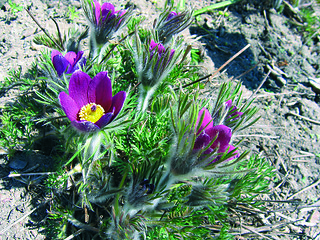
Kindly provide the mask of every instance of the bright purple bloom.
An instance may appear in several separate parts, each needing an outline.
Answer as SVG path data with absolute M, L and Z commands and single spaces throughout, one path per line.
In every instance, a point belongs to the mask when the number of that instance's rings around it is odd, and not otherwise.
M 122 28 L 128 21 L 131 15 L 133 9 L 131 8 L 126 10 L 120 9 L 122 10 L 116 10 L 114 4 L 107 2 L 101 4 L 96 0 L 92 1 L 94 2 L 89 1 L 88 4 L 83 4 L 83 9 L 86 16 L 90 23 L 90 34 L 92 47 L 93 49 L 98 48 L 105 44 L 114 37 L 116 32 Z M 93 54 L 93 52 L 90 53 Z
M 106 22 L 112 20 L 115 16 L 115 9 L 113 4 L 109 3 L 103 3 L 101 7 L 100 3 L 98 1 L 94 1 L 94 7 L 96 20 L 96 24 L 99 26 L 102 22 Z
M 94 1 L 94 7 L 96 23 L 97 26 L 100 26 L 109 22 L 115 18 L 115 17 L 119 17 L 123 16 L 126 12 L 126 10 L 123 10 L 115 11 L 115 8 L 113 4 L 108 2 L 102 4 L 102 7 L 98 1 Z M 119 25 L 122 19 L 119 19 L 119 23 L 118 23 Z
M 89 75 L 81 71 L 76 71 L 71 77 L 69 84 L 69 95 L 64 92 L 59 93 L 59 98 L 62 108 L 74 127 L 83 132 L 93 132 L 99 130 L 111 122 L 118 114 L 122 108 L 126 97 L 126 93 L 122 91 L 117 93 L 116 95 L 112 97 L 112 91 L 111 82 L 106 72 L 99 72 L 92 80 Z
M 204 114 L 204 118 L 201 124 L 200 128 L 198 132 L 198 136 L 195 141 L 194 150 L 199 150 L 208 146 L 208 145 L 215 137 L 216 139 L 208 149 L 203 154 L 209 154 L 217 148 L 217 153 L 224 153 L 227 149 L 229 153 L 236 148 L 229 144 L 232 136 L 232 133 L 230 128 L 224 125 L 220 125 L 214 126 L 213 120 L 209 112 L 205 107 L 198 113 L 197 127 L 201 118 L 202 114 Z M 236 155 L 227 160 L 235 159 L 234 158 L 238 157 L 238 151 L 234 151 Z M 220 158 L 218 157 L 212 160 L 211 163 L 216 161 Z
M 63 73 L 69 74 L 74 72 L 82 67 L 86 64 L 86 59 L 83 55 L 83 51 L 79 51 L 78 53 L 72 52 L 67 52 L 64 57 L 59 51 L 55 50 L 53 50 L 51 54 L 51 59 L 54 67 L 59 77 L 61 77 Z
M 226 102 L 225 103 L 227 109 L 228 109 L 232 108 L 231 112 L 232 113 L 228 115 L 227 118 L 227 119 L 232 118 L 232 120 L 236 120 L 240 118 L 243 114 L 243 112 L 239 112 L 237 111 L 237 107 L 233 105 L 232 106 L 232 101 L 231 99 Z
M 166 20 L 168 21 L 169 20 L 178 15 L 176 12 L 172 11 L 171 11 L 168 16 Z

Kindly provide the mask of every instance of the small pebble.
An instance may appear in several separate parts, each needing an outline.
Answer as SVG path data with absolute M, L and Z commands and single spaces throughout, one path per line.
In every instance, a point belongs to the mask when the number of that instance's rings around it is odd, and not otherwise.
M 320 94 L 320 78 L 309 78 L 309 82 L 311 86 L 313 91 L 317 94 Z

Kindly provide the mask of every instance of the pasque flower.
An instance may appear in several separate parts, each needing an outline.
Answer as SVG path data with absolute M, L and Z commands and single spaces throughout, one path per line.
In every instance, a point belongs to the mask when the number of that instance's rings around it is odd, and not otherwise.
M 106 72 L 99 72 L 92 80 L 89 75 L 81 71 L 77 71 L 72 74 L 69 84 L 69 95 L 63 91 L 59 95 L 60 103 L 64 112 L 71 122 L 71 124 L 79 130 L 85 132 L 93 132 L 101 129 L 111 122 L 118 114 L 122 108 L 126 97 L 126 93 L 122 91 L 117 93 L 116 95 L 112 97 L 112 91 L 111 82 Z
M 230 128 L 224 125 L 220 125 L 214 126 L 213 120 L 209 112 L 205 107 L 199 112 L 196 126 L 198 126 L 202 115 L 204 115 L 203 120 L 198 131 L 198 135 L 195 141 L 194 150 L 199 150 L 206 147 L 213 141 L 211 145 L 207 150 L 202 153 L 205 154 L 209 154 L 216 150 L 217 150 L 217 153 L 223 153 L 227 151 L 229 152 L 235 149 L 235 147 L 229 144 L 232 136 L 232 132 Z M 234 158 L 238 157 L 238 151 L 236 150 L 233 157 L 229 158 L 228 160 L 234 159 Z M 216 157 L 210 162 L 216 162 L 220 157 Z
M 145 62 L 143 63 L 143 67 L 139 73 L 139 75 L 142 85 L 146 87 L 152 87 L 156 85 L 162 81 L 170 72 L 174 66 L 171 61 L 175 53 L 175 49 L 165 48 L 161 43 L 157 43 L 153 40 L 151 40 L 149 46 L 149 51 L 148 55 L 150 55 L 145 58 Z
M 96 24 L 97 26 L 101 26 L 108 23 L 117 17 L 122 17 L 123 15 L 127 11 L 123 10 L 115 11 L 115 8 L 113 4 L 107 2 L 102 4 L 102 7 L 98 1 L 94 1 L 94 8 L 95 12 Z M 118 23 L 119 24 L 121 20 L 121 18 Z
M 138 77 L 139 81 L 141 82 L 140 103 L 138 108 L 144 110 L 146 109 L 149 100 L 160 83 L 165 79 L 175 66 L 179 59 L 182 52 L 182 48 L 179 48 L 177 51 L 169 47 L 165 47 L 160 43 L 156 43 L 153 39 L 143 44 L 141 44 L 139 36 L 136 36 L 135 43 L 135 49 L 132 49 L 134 55 Z
M 59 51 L 55 50 L 53 50 L 51 54 L 51 59 L 54 67 L 59 77 L 61 77 L 63 73 L 69 74 L 74 72 L 82 67 L 86 64 L 86 59 L 83 55 L 83 51 L 80 51 L 77 53 L 71 51 L 66 53 L 64 57 Z
M 125 10 L 120 10 L 116 11 L 114 5 L 108 2 L 106 2 L 101 5 L 98 1 L 86 0 L 82 0 L 82 6 L 84 10 L 85 14 L 91 25 L 90 29 L 91 31 L 91 43 L 93 48 L 97 48 L 99 45 L 103 45 L 109 40 L 113 37 L 114 33 L 118 31 L 127 21 L 132 11 L 131 9 Z
M 159 72 L 157 71 L 163 72 L 171 60 L 175 52 L 175 50 L 174 49 L 170 49 L 170 54 L 169 53 L 168 48 L 167 50 L 161 43 L 157 43 L 153 40 L 151 40 L 149 49 L 150 53 L 150 61 L 152 61 L 154 63 L 156 60 L 156 64 L 154 64 L 154 68 L 153 71 L 155 72 Z M 169 54 L 167 54 L 166 53 L 166 49 L 168 53 Z M 155 57 L 155 59 L 152 58 Z

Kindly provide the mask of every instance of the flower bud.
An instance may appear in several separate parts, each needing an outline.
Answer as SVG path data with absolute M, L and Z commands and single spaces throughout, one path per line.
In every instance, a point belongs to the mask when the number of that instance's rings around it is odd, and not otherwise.
M 179 33 L 188 27 L 192 23 L 193 19 L 192 15 L 194 11 L 190 10 L 187 10 L 180 13 L 177 13 L 168 9 L 160 15 L 154 26 L 155 31 L 158 33 L 159 39 L 161 43 L 166 44 L 171 40 L 172 36 Z
M 114 5 L 110 3 L 106 2 L 101 5 L 98 1 L 86 0 L 82 0 L 82 6 L 84 10 L 86 17 L 90 24 L 90 31 L 92 48 L 97 48 L 100 46 L 102 46 L 115 36 L 113 35 L 124 26 L 128 21 L 132 13 L 132 9 L 124 10 L 124 9 L 116 11 Z
M 225 101 L 225 105 L 227 109 L 228 111 L 229 109 L 228 115 L 226 117 L 227 121 L 228 119 L 233 120 L 238 120 L 243 114 L 243 112 L 239 112 L 237 111 L 237 107 L 234 105 L 232 105 L 232 101 L 231 99 L 226 102 Z
M 83 51 L 79 51 L 78 53 L 72 52 L 67 52 L 64 57 L 59 51 L 55 50 L 53 50 L 51 54 L 51 60 L 56 71 L 59 77 L 61 77 L 63 73 L 70 74 L 83 67 L 86 63 L 86 59 L 83 55 Z

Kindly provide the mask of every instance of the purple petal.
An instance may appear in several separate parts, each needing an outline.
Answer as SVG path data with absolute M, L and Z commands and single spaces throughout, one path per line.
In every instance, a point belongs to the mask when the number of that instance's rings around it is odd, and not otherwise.
M 108 3 L 103 3 L 103 4 L 101 8 L 101 13 L 103 17 L 102 16 L 102 21 L 105 21 L 111 18 L 114 18 L 115 9 L 113 4 L 106 2 Z M 109 17 L 108 18 L 108 19 L 105 18 Z
M 83 57 L 84 52 L 83 51 L 79 51 L 76 56 L 75 60 L 73 64 L 73 67 L 75 65 L 83 59 L 85 59 L 85 57 Z
M 152 39 L 150 43 L 149 47 L 150 45 L 149 50 L 152 51 L 157 45 L 157 43 L 153 40 Z
M 69 86 L 69 94 L 71 98 L 75 101 L 79 109 L 81 109 L 81 108 L 89 103 L 88 98 L 88 87 L 91 80 L 90 76 L 87 74 L 81 71 L 77 71 L 72 74 L 72 75 L 70 79 Z
M 211 146 L 212 149 L 219 147 L 218 152 L 224 152 L 228 148 L 230 140 L 231 140 L 232 133 L 230 128 L 224 125 L 217 125 L 212 128 L 206 129 L 206 133 L 209 135 L 211 140 L 215 138 L 218 135 L 217 139 L 214 142 Z
M 96 24 L 99 25 L 100 19 L 100 15 L 101 7 L 99 2 L 98 1 L 94 1 L 94 7 L 96 20 Z
M 238 158 L 240 154 L 239 153 L 237 149 L 233 154 L 236 154 L 232 157 L 227 159 L 227 161 L 229 161 L 233 159 Z M 228 153 L 234 150 L 236 148 L 234 146 L 230 145 L 229 146 Z
M 231 108 L 232 104 L 232 100 L 231 99 L 226 102 L 225 103 L 225 104 L 227 108 Z
M 70 65 L 69 61 L 61 55 L 55 55 L 52 60 L 53 65 L 59 77 L 62 76 L 62 75 Z
M 166 20 L 168 21 L 169 20 L 175 16 L 177 16 L 177 13 L 173 11 L 171 12 L 170 12 Z
M 112 100 L 112 104 L 111 109 L 115 108 L 114 109 L 114 115 L 112 119 L 112 120 L 118 115 L 122 108 L 125 100 L 126 98 L 126 92 L 122 91 L 118 92 L 115 96 L 113 96 Z
M 210 147 L 205 151 L 204 150 L 203 154 L 209 154 L 213 152 L 215 150 Z
M 205 133 L 205 131 L 201 132 L 199 136 L 198 136 L 195 141 L 194 148 L 192 149 L 196 150 L 206 147 L 210 142 L 211 140 L 209 135 Z
M 74 127 L 80 131 L 85 132 L 94 132 L 100 130 L 100 128 L 95 124 L 89 121 L 72 121 L 71 123 Z
M 173 50 L 172 48 L 171 50 L 168 62 L 171 60 L 175 52 L 174 48 Z
M 225 160 L 224 162 L 226 162 L 236 158 L 239 157 L 239 154 L 237 150 L 233 153 L 237 155 L 235 155 Z M 211 161 L 208 165 L 217 161 L 222 157 L 220 156 L 217 157 Z M 231 145 L 229 145 L 228 153 L 235 149 L 235 147 Z
M 158 52 L 160 55 L 165 52 L 165 48 L 160 42 L 158 45 Z
M 69 119 L 71 121 L 73 121 L 77 119 L 77 115 L 80 109 L 78 108 L 76 103 L 75 102 L 69 95 L 64 92 L 61 92 L 59 95 L 59 100 L 62 108 L 66 115 Z
M 89 102 L 100 104 L 104 109 L 107 112 L 110 108 L 112 104 L 112 92 L 111 81 L 108 76 L 106 72 L 100 72 L 93 78 L 89 85 L 88 90 L 88 98 Z
M 74 64 L 69 67 L 66 73 L 71 73 L 76 72 L 74 71 L 81 69 L 84 65 L 85 67 L 86 62 L 86 58 L 81 56 L 83 55 L 83 54 L 82 50 L 80 54 L 80 52 L 78 53 L 76 58 Z
M 108 124 L 111 120 L 112 119 L 114 114 L 112 113 L 114 112 L 109 112 L 107 113 L 100 118 L 95 124 L 100 128 L 102 128 Z
M 53 58 L 58 55 L 62 56 L 62 55 L 59 51 L 55 50 L 53 50 L 51 54 L 51 59 L 53 62 Z
M 72 67 L 75 63 L 75 62 L 77 55 L 75 52 L 69 51 L 71 52 L 67 52 L 64 57 L 66 58 L 71 65 Z
M 211 115 L 207 109 L 205 108 L 203 108 L 203 109 L 199 111 L 198 117 L 196 125 L 196 128 L 199 124 L 199 122 L 203 113 L 204 113 L 204 117 L 199 130 L 198 133 L 200 133 L 204 128 L 207 129 L 208 129 L 213 127 L 213 123 Z
M 238 113 L 237 108 L 236 106 L 232 106 L 231 114 L 228 115 L 227 118 L 228 119 L 232 117 L 233 117 L 233 120 L 236 120 L 240 118 L 243 114 L 243 112 L 239 112 Z

